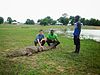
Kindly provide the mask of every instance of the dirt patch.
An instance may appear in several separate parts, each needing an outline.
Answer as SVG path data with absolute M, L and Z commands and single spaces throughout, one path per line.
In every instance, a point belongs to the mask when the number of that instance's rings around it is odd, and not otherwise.
M 57 66 L 56 69 L 61 72 L 64 72 L 65 70 L 65 68 L 61 66 Z

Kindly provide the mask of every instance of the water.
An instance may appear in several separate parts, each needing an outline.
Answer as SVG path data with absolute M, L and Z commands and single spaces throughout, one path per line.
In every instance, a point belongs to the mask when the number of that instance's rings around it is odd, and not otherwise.
M 81 34 L 81 38 L 90 39 L 92 39 L 100 42 L 100 30 L 95 30 L 91 29 L 93 30 L 86 29 L 82 29 Z
M 80 38 L 83 39 L 90 39 L 100 42 L 100 30 L 88 29 L 82 29 L 81 31 Z M 64 34 L 68 37 L 73 37 L 73 31 L 72 31 L 69 29 L 68 28 L 65 34 L 65 31 L 59 29 L 55 29 L 55 33 L 60 34 Z
M 92 30 L 88 29 L 82 29 L 81 32 L 80 36 L 82 40 L 83 39 L 92 39 L 96 41 L 100 42 L 100 30 L 96 30 L 90 29 Z M 73 31 L 67 31 L 67 34 L 71 36 L 73 36 Z

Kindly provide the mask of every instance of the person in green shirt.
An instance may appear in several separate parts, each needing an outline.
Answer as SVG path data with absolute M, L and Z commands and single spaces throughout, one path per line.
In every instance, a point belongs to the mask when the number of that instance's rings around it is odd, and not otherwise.
M 47 41 L 46 41 L 49 47 L 50 46 L 54 46 L 56 48 L 57 45 L 61 43 L 59 42 L 57 34 L 54 33 L 54 30 L 51 30 L 47 37 Z

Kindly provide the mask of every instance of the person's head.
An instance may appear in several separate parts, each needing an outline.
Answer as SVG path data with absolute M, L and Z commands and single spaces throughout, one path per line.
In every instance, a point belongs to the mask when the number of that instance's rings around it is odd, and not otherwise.
M 43 30 L 41 30 L 40 29 L 39 34 L 43 34 Z
M 79 21 L 80 17 L 78 14 L 76 17 L 75 15 L 75 22 Z
M 50 34 L 53 35 L 54 34 L 54 30 L 50 30 Z

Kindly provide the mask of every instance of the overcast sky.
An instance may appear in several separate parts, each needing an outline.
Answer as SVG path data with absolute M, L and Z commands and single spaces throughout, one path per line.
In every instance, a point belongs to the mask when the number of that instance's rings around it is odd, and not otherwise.
M 7 17 L 11 17 L 11 18 L 21 22 L 25 22 L 27 18 L 35 20 L 35 22 L 39 19 L 43 18 L 47 16 L 51 16 L 53 19 L 57 19 L 62 16 L 63 13 L 67 13 L 70 17 L 70 15 L 76 16 L 74 15 L 80 15 L 82 17 L 89 18 L 87 19 L 92 18 L 100 19 L 100 0 L 0 0 L 0 16 L 4 17 L 5 21 Z

